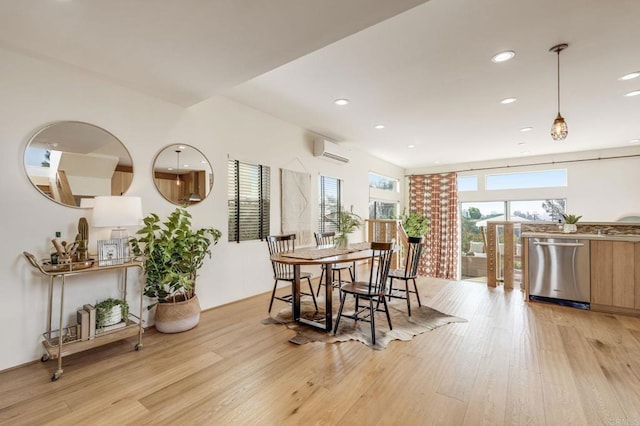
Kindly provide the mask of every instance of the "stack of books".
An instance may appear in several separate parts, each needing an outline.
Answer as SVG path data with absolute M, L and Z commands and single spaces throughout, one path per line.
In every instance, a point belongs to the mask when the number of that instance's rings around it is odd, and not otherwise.
M 81 340 L 89 340 L 95 338 L 96 332 L 96 310 L 94 306 L 90 304 L 85 304 L 82 308 L 77 310 L 78 338 Z

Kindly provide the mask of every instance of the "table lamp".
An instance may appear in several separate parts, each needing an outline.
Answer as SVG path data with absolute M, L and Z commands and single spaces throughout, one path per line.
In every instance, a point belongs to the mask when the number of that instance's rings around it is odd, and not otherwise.
M 127 226 L 137 226 L 142 224 L 143 215 L 141 201 L 141 197 L 123 196 L 96 196 L 94 199 L 93 216 L 93 227 L 112 227 L 111 239 L 119 239 L 128 237 Z

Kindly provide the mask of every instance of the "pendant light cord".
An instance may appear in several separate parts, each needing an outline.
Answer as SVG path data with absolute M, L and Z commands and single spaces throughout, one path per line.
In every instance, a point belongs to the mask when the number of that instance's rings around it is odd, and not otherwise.
M 557 52 L 557 97 L 558 113 L 560 113 L 560 58 L 559 60 L 560 54 L 561 49 L 558 49 Z

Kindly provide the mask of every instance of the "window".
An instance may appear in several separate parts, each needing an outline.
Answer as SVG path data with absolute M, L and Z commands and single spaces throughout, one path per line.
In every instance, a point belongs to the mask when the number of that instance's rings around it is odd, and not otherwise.
M 556 222 L 562 218 L 562 214 L 565 213 L 566 203 L 566 199 L 548 199 L 544 200 L 512 201 L 509 202 L 509 219 L 518 221 L 549 221 Z
M 371 172 L 369 174 L 369 187 L 383 190 L 388 191 L 399 192 L 399 184 L 398 180 Z
M 398 204 L 394 202 L 389 202 L 373 200 L 370 199 L 369 204 L 369 219 L 394 219 L 398 217 Z
M 270 168 L 266 166 L 243 163 L 235 160 L 228 160 L 228 199 L 229 221 L 229 240 L 238 242 L 248 240 L 262 239 L 268 235 L 270 230 Z
M 369 172 L 369 219 L 393 219 L 397 218 L 399 207 L 399 180 L 397 179 L 381 175 L 373 172 Z
M 567 187 L 567 169 L 554 170 L 527 172 L 486 175 L 486 190 L 522 189 L 529 188 Z
M 319 232 L 338 232 L 337 228 L 336 213 L 341 210 L 341 180 L 334 178 L 324 176 L 320 176 L 319 181 L 319 203 L 320 207 L 318 228 Z
M 478 177 L 474 175 L 475 176 L 460 176 L 457 178 L 458 188 L 457 187 L 458 192 L 469 191 L 478 191 Z

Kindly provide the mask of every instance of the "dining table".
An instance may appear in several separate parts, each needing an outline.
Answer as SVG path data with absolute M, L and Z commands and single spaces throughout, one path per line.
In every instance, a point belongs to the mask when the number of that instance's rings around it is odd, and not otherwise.
M 351 243 L 347 248 L 340 248 L 333 246 L 321 246 L 310 248 L 302 248 L 286 253 L 281 253 L 271 256 L 271 261 L 292 265 L 294 272 L 294 279 L 292 283 L 292 317 L 293 321 L 322 329 L 328 332 L 333 329 L 333 308 L 332 304 L 333 278 L 333 265 L 340 263 L 349 263 L 372 258 L 371 243 L 364 242 L 362 243 Z M 316 320 L 301 317 L 301 306 L 300 273 L 301 267 L 307 265 L 322 265 L 326 266 L 325 281 L 325 312 L 324 317 Z M 354 267 L 354 278 L 357 272 Z

